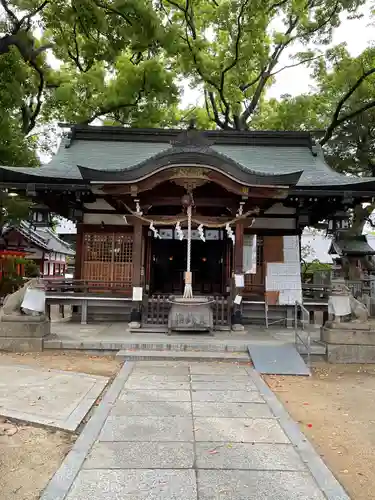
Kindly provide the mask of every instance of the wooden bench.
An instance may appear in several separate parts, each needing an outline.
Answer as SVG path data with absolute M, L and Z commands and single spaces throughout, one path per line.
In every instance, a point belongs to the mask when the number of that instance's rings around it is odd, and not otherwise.
M 97 295 L 93 295 L 73 293 L 68 292 L 63 294 L 58 292 L 46 292 L 46 314 L 50 319 L 51 313 L 51 305 L 57 304 L 63 308 L 59 310 L 64 318 L 64 305 L 81 306 L 81 324 L 86 326 L 87 322 L 88 302 L 100 301 L 111 302 L 130 302 L 132 299 L 128 297 L 120 297 Z

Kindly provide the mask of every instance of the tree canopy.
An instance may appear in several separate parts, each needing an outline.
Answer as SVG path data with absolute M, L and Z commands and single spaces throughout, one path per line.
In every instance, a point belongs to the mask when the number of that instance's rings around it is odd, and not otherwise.
M 56 122 L 86 123 L 99 119 L 108 124 L 141 127 L 180 125 L 189 118 L 196 118 L 198 125 L 207 128 L 238 129 L 306 129 L 324 131 L 319 137 L 334 168 L 346 172 L 372 173 L 375 55 L 372 47 L 354 59 L 344 46 L 331 47 L 333 30 L 339 26 L 343 15 L 354 17 L 366 0 L 173 0 L 77 0 L 69 2 L 62 0 L 0 0 L 0 164 L 37 165 L 41 132 Z M 266 94 L 280 72 L 290 67 L 310 65 L 316 85 L 314 92 L 296 97 L 286 96 L 280 100 L 268 99 Z M 205 105 L 186 108 L 181 90 L 183 80 L 201 90 Z M 280 65 L 286 53 L 291 57 L 290 65 Z

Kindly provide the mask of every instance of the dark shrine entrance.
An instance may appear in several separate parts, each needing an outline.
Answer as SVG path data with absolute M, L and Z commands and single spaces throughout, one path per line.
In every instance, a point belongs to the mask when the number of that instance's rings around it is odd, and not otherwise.
M 231 251 L 226 239 L 222 239 L 222 231 L 216 230 L 211 232 L 214 238 L 203 241 L 199 239 L 193 239 L 191 249 L 191 268 L 193 275 L 193 293 L 199 295 L 208 295 L 225 294 L 230 273 Z M 158 239 L 152 238 L 150 242 L 151 246 L 150 279 L 150 294 L 171 294 L 182 295 L 184 286 L 184 274 L 187 262 L 187 241 L 176 239 Z

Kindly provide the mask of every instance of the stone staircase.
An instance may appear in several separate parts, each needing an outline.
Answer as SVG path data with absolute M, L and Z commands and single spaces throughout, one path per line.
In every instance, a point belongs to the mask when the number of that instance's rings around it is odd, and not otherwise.
M 242 310 L 243 320 L 244 325 L 252 325 L 265 326 L 266 322 L 265 315 L 265 306 L 264 302 L 260 301 L 244 301 Z M 287 307 L 285 307 L 279 305 L 275 306 L 268 306 L 268 318 L 269 324 L 276 324 L 281 327 L 286 326 L 287 314 Z
M 277 339 L 262 340 L 238 335 L 234 338 L 213 337 L 204 334 L 190 335 L 177 335 L 167 336 L 161 331 L 149 332 L 134 334 L 133 339 L 119 337 L 96 340 L 92 338 L 74 340 L 70 339 L 62 340 L 52 336 L 44 341 L 44 350 L 57 350 L 70 351 L 77 350 L 92 353 L 98 355 L 114 355 L 119 359 L 129 361 L 146 360 L 197 361 L 250 362 L 248 348 L 250 343 L 284 342 L 284 339 L 276 340 Z M 312 347 L 312 357 L 322 357 L 325 352 L 324 346 L 314 343 Z

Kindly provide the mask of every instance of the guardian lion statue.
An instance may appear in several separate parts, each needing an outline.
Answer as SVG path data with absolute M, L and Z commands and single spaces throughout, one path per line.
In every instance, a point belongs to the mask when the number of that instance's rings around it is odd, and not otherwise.
M 38 278 L 33 278 L 25 283 L 24 285 L 15 292 L 5 297 L 3 305 L 1 312 L 1 317 L 21 317 L 25 315 L 30 316 L 36 316 L 40 318 L 44 316 L 44 314 L 29 310 L 21 307 L 25 296 L 26 290 L 29 288 L 36 288 L 39 282 Z
M 352 317 L 354 318 L 353 321 L 361 323 L 365 323 L 368 321 L 369 317 L 369 312 L 366 306 L 352 295 L 350 294 L 349 298 L 350 302 L 350 306 Z

